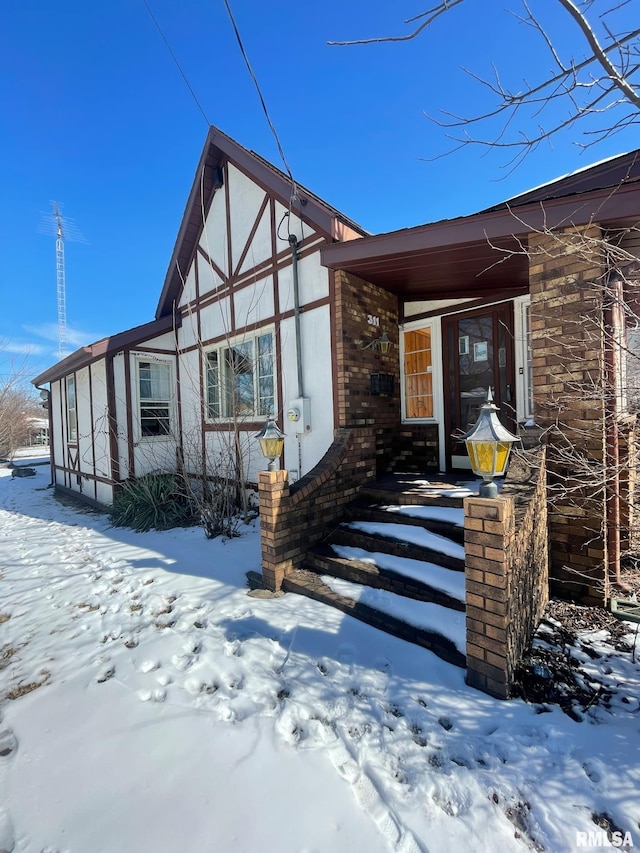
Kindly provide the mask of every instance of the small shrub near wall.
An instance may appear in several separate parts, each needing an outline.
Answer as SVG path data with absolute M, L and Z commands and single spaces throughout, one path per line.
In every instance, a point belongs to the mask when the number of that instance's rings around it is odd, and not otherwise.
M 138 532 L 148 531 L 152 529 L 161 530 L 184 526 L 190 526 L 198 523 L 194 505 L 186 499 L 175 476 L 171 474 L 148 474 L 138 479 L 126 481 L 116 495 L 110 513 L 111 520 L 114 526 L 128 527 Z

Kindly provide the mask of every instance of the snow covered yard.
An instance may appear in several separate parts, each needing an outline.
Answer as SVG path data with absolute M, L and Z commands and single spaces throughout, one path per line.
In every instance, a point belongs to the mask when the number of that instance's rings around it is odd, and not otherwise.
M 110 528 L 106 517 L 62 505 L 47 488 L 48 468 L 40 468 L 32 479 L 13 479 L 0 469 L 0 850 L 35 853 L 176 853 L 180 851 L 291 853 L 365 851 L 571 851 L 603 825 L 629 833 L 640 848 L 640 664 L 631 653 L 614 653 L 603 634 L 589 638 L 600 658 L 585 658 L 584 667 L 613 693 L 609 707 L 593 704 L 576 722 L 556 707 L 498 702 L 465 686 L 463 672 L 428 653 L 308 600 L 289 595 L 269 601 L 246 596 L 245 571 L 260 569 L 257 528 L 230 542 L 207 541 L 199 529 L 141 534 Z

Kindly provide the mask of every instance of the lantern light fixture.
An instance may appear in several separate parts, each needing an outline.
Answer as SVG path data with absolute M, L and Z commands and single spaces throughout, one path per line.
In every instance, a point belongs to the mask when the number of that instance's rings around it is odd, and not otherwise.
M 261 451 L 264 457 L 269 460 L 268 469 L 270 471 L 274 470 L 275 464 L 275 459 L 281 456 L 283 450 L 285 434 L 278 427 L 273 417 L 269 417 L 265 425 L 255 436 L 259 443 Z
M 392 346 L 392 342 L 389 338 L 386 332 L 383 332 L 381 336 L 377 338 L 365 345 L 364 344 L 360 346 L 360 350 L 373 349 L 378 350 L 383 354 L 387 354 Z
M 491 387 L 489 387 L 486 401 L 481 407 L 478 419 L 474 426 L 463 436 L 470 459 L 473 472 L 478 476 L 482 477 L 483 481 L 479 488 L 480 497 L 493 498 L 497 497 L 497 485 L 492 478 L 501 477 L 505 474 L 512 446 L 519 438 L 504 427 L 497 416 L 498 409 L 493 402 Z

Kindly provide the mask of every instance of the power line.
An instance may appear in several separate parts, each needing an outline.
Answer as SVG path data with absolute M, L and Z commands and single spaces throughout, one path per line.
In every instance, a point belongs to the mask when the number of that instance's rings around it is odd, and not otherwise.
M 189 81 L 160 26 L 149 5 L 147 0 L 142 0 L 168 51 L 184 81 L 192 97 L 209 128 L 210 123 L 203 108 L 198 99 Z
M 279 153 L 292 184 L 292 199 L 296 194 L 296 184 L 284 153 L 281 143 L 274 125 L 271 119 L 261 90 L 256 76 L 251 66 L 246 52 L 235 20 L 229 4 L 228 0 L 223 0 L 229 17 L 241 52 L 246 65 L 247 69 L 257 91 L 261 105 L 271 131 L 275 139 Z

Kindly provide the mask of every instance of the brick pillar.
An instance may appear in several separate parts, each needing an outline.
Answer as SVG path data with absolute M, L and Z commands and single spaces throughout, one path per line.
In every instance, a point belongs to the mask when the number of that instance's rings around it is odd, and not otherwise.
M 290 514 L 289 503 L 290 494 L 287 470 L 276 470 L 274 471 L 260 471 L 258 480 L 262 562 L 262 572 L 265 586 L 272 591 L 279 591 L 289 566 L 285 557 L 290 537 L 286 517 Z
M 464 531 L 466 598 L 466 627 L 467 683 L 497 698 L 506 699 L 509 695 L 513 665 L 509 653 L 509 627 L 508 556 L 515 536 L 514 503 L 512 498 L 499 497 L 495 499 L 469 497 L 464 499 Z
M 576 598 L 590 604 L 603 604 L 608 596 L 606 498 L 603 482 L 606 462 L 605 449 L 605 376 L 602 289 L 605 272 L 602 232 L 597 225 L 550 234 L 538 233 L 529 235 L 529 247 L 534 411 L 535 423 L 548 430 L 547 470 L 548 474 L 550 564 L 551 588 L 565 597 Z

